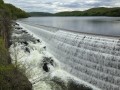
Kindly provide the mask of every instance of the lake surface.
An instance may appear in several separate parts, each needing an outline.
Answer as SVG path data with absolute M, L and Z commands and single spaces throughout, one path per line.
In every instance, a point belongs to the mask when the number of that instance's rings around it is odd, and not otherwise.
M 19 20 L 28 24 L 30 24 L 34 26 L 35 25 L 42 25 L 56 27 L 65 29 L 74 31 L 81 32 L 96 34 L 108 35 L 113 36 L 120 36 L 120 17 L 32 17 L 28 18 Z

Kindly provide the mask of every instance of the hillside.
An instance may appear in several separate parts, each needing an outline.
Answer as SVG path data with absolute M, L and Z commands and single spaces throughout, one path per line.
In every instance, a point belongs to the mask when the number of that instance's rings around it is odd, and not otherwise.
M 28 14 L 24 11 L 19 8 L 16 7 L 11 4 L 4 3 L 3 0 L 0 0 L 0 12 L 4 10 L 4 11 L 8 12 L 8 13 L 11 17 L 13 19 L 21 18 L 25 18 L 28 17 Z
M 36 12 L 28 13 L 30 16 L 112 16 L 117 17 L 118 16 L 119 18 L 120 14 L 120 7 L 111 8 L 99 7 L 97 8 L 93 8 L 83 11 L 67 11 L 55 13 L 54 14 L 52 13 Z
M 28 14 L 24 11 L 19 8 L 16 7 L 11 4 L 5 4 L 5 5 L 10 12 L 12 17 L 15 18 L 27 18 L 28 16 Z
M 77 11 L 67 12 L 63 12 L 55 13 L 56 16 L 120 16 L 120 7 L 113 8 L 109 8 L 102 7 L 98 8 L 94 8 L 83 11 Z
M 29 12 L 31 13 L 27 13 L 31 16 L 52 16 L 53 14 L 52 13 L 42 12 Z

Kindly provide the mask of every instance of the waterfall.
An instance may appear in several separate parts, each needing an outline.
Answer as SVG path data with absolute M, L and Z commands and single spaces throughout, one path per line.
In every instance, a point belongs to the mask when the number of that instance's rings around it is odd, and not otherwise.
M 102 36 L 99 36 L 87 34 L 77 33 L 66 31 L 60 29 L 56 29 L 43 26 L 41 27 L 36 27 L 28 25 L 21 23 L 22 27 L 23 26 L 41 38 L 46 43 L 48 51 L 58 59 L 61 63 L 61 68 L 62 68 L 66 71 L 74 76 L 99 88 L 103 90 L 120 90 L 120 42 L 119 38 Z

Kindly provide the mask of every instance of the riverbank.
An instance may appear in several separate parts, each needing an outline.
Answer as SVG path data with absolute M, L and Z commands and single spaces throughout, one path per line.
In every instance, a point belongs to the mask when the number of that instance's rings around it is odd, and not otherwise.
M 32 86 L 31 83 L 30 83 L 25 75 L 23 75 L 23 73 L 18 70 L 11 62 L 11 57 L 10 59 L 8 48 L 4 47 L 6 46 L 6 44 L 3 37 L 1 35 L 0 37 L 0 89 L 3 90 L 32 90 Z
M 12 22 L 10 17 L 9 15 L 10 13 L 3 9 L 2 10 L 0 6 L 1 11 L 0 9 L 0 89 L 3 90 L 32 90 L 32 85 L 28 80 L 28 78 L 24 75 L 23 74 L 23 73 L 19 71 L 19 69 L 14 66 L 11 62 L 12 61 L 10 55 L 9 51 L 10 41 L 10 37 L 12 29 L 11 26 Z
M 12 60 L 10 56 L 9 49 L 10 43 L 11 45 L 10 38 L 10 37 L 12 29 L 11 25 L 13 24 L 12 20 L 15 19 L 13 20 L 20 18 L 24 18 L 28 17 L 28 14 L 24 11 L 19 8 L 18 8 L 11 4 L 6 3 L 5 4 L 3 0 L 0 0 L 0 90 L 32 90 L 32 85 L 28 79 L 23 73 L 23 72 L 20 71 L 16 66 L 12 64 Z

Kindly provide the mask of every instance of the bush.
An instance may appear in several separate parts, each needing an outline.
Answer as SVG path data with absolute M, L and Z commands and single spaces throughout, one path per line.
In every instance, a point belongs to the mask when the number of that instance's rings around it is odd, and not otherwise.
M 2 38 L 0 36 L 0 66 L 1 64 L 4 65 L 8 64 L 9 56 L 9 54 L 6 48 L 5 49 L 5 44 Z

